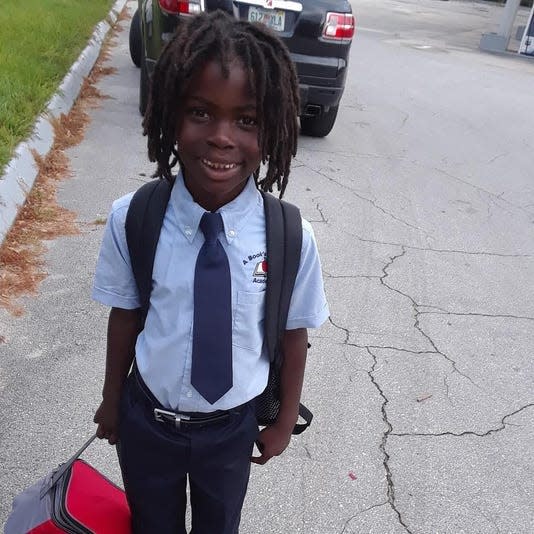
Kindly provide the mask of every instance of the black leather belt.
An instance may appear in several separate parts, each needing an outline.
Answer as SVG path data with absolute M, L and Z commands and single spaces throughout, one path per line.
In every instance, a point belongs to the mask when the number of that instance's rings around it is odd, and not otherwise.
M 143 403 L 153 414 L 155 420 L 163 424 L 171 425 L 177 429 L 189 426 L 200 427 L 220 422 L 229 418 L 231 414 L 239 414 L 244 405 L 239 406 L 230 410 L 220 410 L 209 413 L 195 412 L 175 412 L 164 407 L 160 403 L 150 390 L 141 377 L 136 365 L 135 364 L 132 373 L 129 377 L 132 386 L 131 390 L 135 397 Z
M 168 423 L 173 424 L 177 429 L 184 425 L 202 426 L 206 425 L 227 419 L 230 415 L 230 411 L 220 411 L 211 413 L 182 413 L 156 408 L 153 411 L 155 420 L 162 423 Z

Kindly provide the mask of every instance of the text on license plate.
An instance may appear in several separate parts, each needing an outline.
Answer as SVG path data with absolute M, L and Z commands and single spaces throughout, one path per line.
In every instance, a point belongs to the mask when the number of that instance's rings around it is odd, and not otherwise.
M 250 6 L 248 13 L 248 22 L 260 22 L 273 29 L 273 30 L 282 32 L 284 30 L 285 20 L 285 12 L 281 10 L 268 10 Z

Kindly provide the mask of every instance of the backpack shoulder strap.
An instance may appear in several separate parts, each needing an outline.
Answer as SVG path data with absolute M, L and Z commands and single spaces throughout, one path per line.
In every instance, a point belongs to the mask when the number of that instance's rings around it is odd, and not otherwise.
M 271 194 L 262 192 L 265 213 L 268 271 L 266 294 L 265 315 L 265 337 L 270 361 L 274 362 L 278 347 L 279 321 L 279 308 L 281 297 L 283 273 L 284 266 L 283 262 L 284 256 L 284 220 L 280 201 Z
M 284 270 L 279 312 L 279 339 L 281 339 L 286 329 L 287 320 L 291 298 L 300 263 L 302 244 L 302 219 L 299 209 L 294 205 L 284 201 L 280 201 L 284 218 L 284 229 L 285 233 L 284 248 Z M 294 428 L 292 433 L 296 435 L 300 434 L 310 426 L 313 418 L 313 413 L 301 403 L 299 405 L 299 415 L 304 421 L 304 423 L 297 423 Z
M 294 205 L 281 200 L 280 203 L 282 209 L 284 226 L 284 262 L 281 295 L 280 298 L 278 333 L 280 338 L 283 335 L 286 329 L 287 320 L 291 298 L 300 264 L 302 244 L 302 221 L 299 209 Z
M 148 310 L 152 285 L 152 274 L 157 245 L 166 209 L 172 188 L 172 183 L 163 179 L 158 179 L 146 183 L 137 190 L 132 197 L 126 218 L 126 237 L 133 273 L 138 288 L 141 304 L 143 324 Z
M 265 316 L 265 334 L 268 351 L 271 364 L 279 368 L 283 356 L 279 348 L 282 337 L 286 329 L 287 320 L 291 298 L 300 262 L 302 243 L 302 221 L 299 209 L 292 204 L 278 199 L 269 193 L 263 193 L 266 221 L 267 249 L 268 271 Z M 299 409 L 299 415 L 305 423 L 297 423 L 292 433 L 296 435 L 302 433 L 311 423 L 314 415 L 301 403 Z
M 266 227 L 268 271 L 265 316 L 265 324 L 266 340 L 270 361 L 280 364 L 278 347 L 286 326 L 291 298 L 300 262 L 302 243 L 302 222 L 299 209 L 292 204 L 278 199 L 269 193 L 263 193 Z

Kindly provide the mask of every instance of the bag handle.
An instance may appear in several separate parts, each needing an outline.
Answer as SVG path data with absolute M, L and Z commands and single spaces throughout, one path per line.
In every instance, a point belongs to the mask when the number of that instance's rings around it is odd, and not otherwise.
M 97 436 L 96 437 L 96 433 L 91 436 L 73 456 L 68 460 L 64 463 L 59 466 L 52 474 L 49 481 L 42 486 L 40 493 L 40 499 L 44 498 L 44 497 L 58 482 L 65 473 L 89 446 L 94 440 Z
M 299 415 L 304 421 L 304 423 L 296 423 L 294 428 L 292 432 L 293 435 L 298 435 L 305 431 L 309 427 L 311 423 L 313 418 L 313 414 L 307 407 L 300 403 L 299 406 Z

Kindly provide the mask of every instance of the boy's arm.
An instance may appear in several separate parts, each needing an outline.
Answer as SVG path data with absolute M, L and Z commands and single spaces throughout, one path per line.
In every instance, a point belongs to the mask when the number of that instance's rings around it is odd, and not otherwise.
M 135 343 L 141 327 L 139 309 L 129 310 L 117 308 L 112 308 L 109 315 L 107 337 L 107 347 L 105 380 L 102 394 L 103 399 L 94 416 L 94 422 L 98 425 L 97 432 L 97 437 L 107 439 L 110 444 L 115 444 L 118 439 L 119 406 L 122 387 L 132 363 L 135 353 Z
M 289 443 L 292 431 L 298 419 L 299 407 L 304 375 L 308 341 L 307 329 L 302 328 L 293 330 L 286 330 L 282 342 L 282 349 L 284 356 L 280 374 L 281 382 L 280 400 L 281 404 L 279 414 L 275 423 L 267 427 L 260 432 L 257 443 L 261 456 L 252 458 L 252 463 L 263 464 L 273 457 L 281 454 L 286 448 Z

